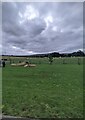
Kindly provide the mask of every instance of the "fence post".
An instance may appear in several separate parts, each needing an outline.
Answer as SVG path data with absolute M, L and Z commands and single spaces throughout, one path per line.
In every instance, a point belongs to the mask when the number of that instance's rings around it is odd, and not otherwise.
M 80 58 L 78 58 L 78 65 L 80 65 Z
M 63 58 L 63 64 L 67 64 L 66 60 L 67 59 Z

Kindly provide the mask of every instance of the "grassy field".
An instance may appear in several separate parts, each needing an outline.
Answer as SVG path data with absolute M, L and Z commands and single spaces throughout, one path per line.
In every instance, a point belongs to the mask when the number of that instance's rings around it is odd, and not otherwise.
M 36 117 L 45 118 L 82 118 L 83 116 L 83 64 L 78 65 L 76 61 L 78 60 L 74 58 L 69 58 L 69 60 L 73 63 L 69 64 L 57 64 L 56 59 L 55 59 L 53 64 L 51 65 L 46 62 L 40 62 L 36 67 L 32 68 L 31 67 L 25 68 L 22 66 L 20 66 L 14 67 L 10 65 L 6 65 L 6 67 L 2 69 L 3 75 L 3 82 L 2 80 L 3 86 L 3 110 L 3 114 L 17 116 L 33 117 L 38 118 Z M 38 59 L 33 59 L 34 62 L 33 63 L 38 60 L 39 62 L 40 60 Z M 62 63 L 62 61 L 58 61 L 61 63 Z M 33 60 L 31 59 L 30 59 L 31 61 Z

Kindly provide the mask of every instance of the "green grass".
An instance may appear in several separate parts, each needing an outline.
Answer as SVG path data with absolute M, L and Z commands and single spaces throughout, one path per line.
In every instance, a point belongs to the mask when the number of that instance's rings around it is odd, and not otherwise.
M 60 118 L 79 118 L 83 117 L 83 65 L 71 64 L 55 64 L 51 65 L 47 64 L 38 64 L 36 67 L 32 68 L 17 67 L 13 67 L 9 65 L 4 68 L 3 69 L 3 114 L 18 116 L 33 117 L 39 117 L 44 118 L 42 117 L 48 118 L 50 117 L 55 118 L 53 117 Z

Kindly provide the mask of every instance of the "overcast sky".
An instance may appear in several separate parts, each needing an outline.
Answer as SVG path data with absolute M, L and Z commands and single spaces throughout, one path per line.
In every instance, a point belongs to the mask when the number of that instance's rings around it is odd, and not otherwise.
M 43 53 L 52 52 L 54 51 L 62 53 L 63 52 L 72 52 L 83 49 L 83 3 L 81 2 L 75 2 L 71 3 L 67 2 L 68 3 L 63 2 L 57 3 L 59 2 L 52 3 L 54 2 L 48 3 L 50 2 L 45 3 L 47 2 L 38 3 L 40 2 L 33 3 L 29 2 L 10 2 L 6 3 L 2 3 L 2 32 L 3 36 L 2 37 L 3 47 L 0 45 L 2 48 L 4 54 L 21 55 L 31 54 L 36 53 Z

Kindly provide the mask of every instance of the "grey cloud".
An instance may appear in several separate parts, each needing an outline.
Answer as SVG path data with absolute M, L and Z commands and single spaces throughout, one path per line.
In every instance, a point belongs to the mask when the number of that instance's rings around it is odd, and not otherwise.
M 2 5 L 2 21 L 3 25 L 5 23 L 12 23 L 17 22 L 18 18 L 18 11 L 17 4 L 12 2 L 3 2 Z
M 36 18 L 37 19 L 30 20 L 25 22 L 23 26 L 26 28 L 26 32 L 34 36 L 38 35 L 39 34 L 44 30 L 45 30 L 46 25 L 44 21 L 42 19 Z
M 18 2 L 14 3 L 3 3 L 2 6 L 2 25 L 3 39 L 2 37 L 3 43 L 3 51 L 7 51 L 7 53 L 14 54 L 29 54 L 31 53 L 27 51 L 31 51 L 34 53 L 38 53 L 55 51 L 66 52 L 74 51 L 80 49 L 84 49 L 82 48 L 83 40 L 83 3 L 75 3 L 77 2 L 71 3 L 50 3 L 46 2 L 38 3 L 40 2 L 34 3 L 28 2 L 20 3 L 16 3 Z M 36 18 L 30 19 L 22 18 L 23 15 L 24 17 L 24 12 L 26 11 L 26 7 L 29 5 L 33 7 L 32 8 L 39 13 L 39 16 L 34 17 Z M 51 20 L 51 23 L 50 20 L 51 18 L 48 18 L 49 25 L 47 28 L 47 24 L 45 20 L 50 15 L 52 17 L 53 21 Z M 20 18 L 19 13 L 23 14 L 22 15 Z M 56 27 L 56 30 L 53 31 L 53 28 Z M 6 46 L 7 44 L 7 48 Z M 15 49 L 15 53 L 14 51 Z
M 19 36 L 25 34 L 25 29 L 21 26 L 19 24 L 13 23 L 6 23 L 8 24 L 4 24 L 2 28 L 4 32 L 8 33 L 10 35 Z

